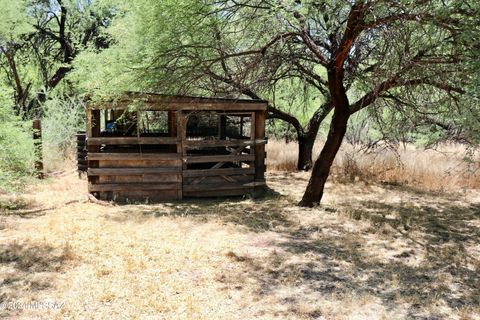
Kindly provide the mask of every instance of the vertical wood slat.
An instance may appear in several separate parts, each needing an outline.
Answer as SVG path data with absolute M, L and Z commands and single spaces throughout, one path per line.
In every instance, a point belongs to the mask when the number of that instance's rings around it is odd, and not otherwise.
M 177 136 L 177 123 L 176 119 L 177 115 L 177 112 L 172 111 L 168 111 L 168 135 L 172 137 Z
M 43 160 L 42 139 L 42 135 L 41 120 L 37 117 L 34 118 L 32 126 L 33 128 L 33 137 L 35 157 L 35 167 L 36 173 L 38 178 L 42 179 L 44 177 L 43 170 Z
M 181 110 L 176 112 L 177 136 L 177 153 L 181 154 L 182 158 L 182 171 L 186 170 L 187 166 L 185 161 L 186 155 L 186 147 L 184 143 L 186 140 L 186 136 L 187 118 Z M 182 186 L 178 194 L 179 199 L 183 199 L 183 173 L 182 175 Z
M 86 133 L 82 131 L 78 131 L 76 135 L 77 141 L 77 170 L 79 174 L 83 172 L 86 172 L 88 168 L 86 157 L 87 157 L 86 138 Z
M 263 144 L 260 145 L 256 144 L 255 147 L 255 181 L 265 181 L 264 173 L 265 175 L 265 145 Z M 255 139 L 265 139 L 265 119 L 266 111 L 255 111 Z
M 256 137 L 255 135 L 256 125 L 256 121 L 255 116 L 256 112 L 252 112 L 251 115 L 251 122 L 250 135 L 250 139 L 254 141 L 255 141 Z M 255 154 L 255 144 L 251 146 L 250 151 L 251 154 Z
M 99 145 L 92 145 L 88 144 L 88 139 L 94 137 L 100 137 L 100 110 L 94 110 L 87 108 L 87 140 L 86 139 L 88 153 L 97 153 L 101 150 Z M 88 168 L 99 168 L 99 160 L 92 160 L 88 159 Z M 98 184 L 99 180 L 99 176 L 88 176 L 88 180 L 89 184 Z

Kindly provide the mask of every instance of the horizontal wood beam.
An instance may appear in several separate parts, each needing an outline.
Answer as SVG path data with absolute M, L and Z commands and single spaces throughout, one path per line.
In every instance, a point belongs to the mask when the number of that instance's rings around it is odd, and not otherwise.
M 213 191 L 230 190 L 247 189 L 251 189 L 254 187 L 250 186 L 241 184 L 230 183 L 228 184 L 201 184 L 187 185 L 183 185 L 183 191 L 186 192 L 203 191 L 207 191 L 211 192 Z
M 89 192 L 95 192 L 118 191 L 127 191 L 144 190 L 148 191 L 149 190 L 179 190 L 183 187 L 181 183 L 132 183 L 114 184 L 110 183 L 108 184 L 89 184 L 88 188 Z
M 187 102 L 167 102 L 163 101 L 159 102 L 153 101 L 143 101 L 135 103 L 137 112 L 138 111 L 216 111 L 230 111 L 240 113 L 243 111 L 263 111 L 267 109 L 267 105 L 262 103 L 226 102 L 207 103 Z M 101 102 L 90 107 L 93 109 L 111 109 L 120 110 L 129 109 L 134 103 L 133 101 L 120 101 L 115 103 Z
M 103 145 L 101 144 L 110 145 L 135 144 L 142 144 L 140 145 L 149 144 L 176 144 L 180 141 L 175 137 L 97 137 L 93 138 L 89 138 L 86 142 L 90 145 Z
M 181 154 L 177 153 L 88 153 L 88 160 L 178 160 L 182 158 Z
M 234 162 L 247 161 L 251 161 L 255 160 L 255 155 L 253 154 L 250 154 L 246 155 L 222 155 L 200 156 L 187 156 L 184 160 L 187 164 L 198 163 L 221 162 Z
M 90 168 L 87 172 L 89 176 L 101 176 L 116 175 L 114 176 L 121 175 L 133 175 L 156 174 L 164 174 L 181 173 L 181 167 L 173 167 L 171 168 Z
M 185 96 L 165 95 L 149 93 L 130 92 L 125 94 L 120 99 L 100 102 L 95 104 L 92 103 L 89 107 L 93 109 L 106 108 L 124 109 L 134 103 L 150 110 L 225 110 L 237 112 L 260 110 L 267 110 L 267 101 L 262 100 L 240 99 L 214 98 L 199 97 Z
M 211 169 L 189 170 L 184 170 L 183 173 L 183 177 L 201 177 L 211 176 L 234 175 L 245 175 L 254 174 L 255 170 L 254 166 L 249 168 L 231 168 Z
M 255 145 L 266 144 L 268 140 L 264 139 L 258 139 L 254 140 L 246 139 L 232 139 L 228 140 L 188 140 L 184 142 L 184 146 L 189 147 L 213 147 L 232 146 Z

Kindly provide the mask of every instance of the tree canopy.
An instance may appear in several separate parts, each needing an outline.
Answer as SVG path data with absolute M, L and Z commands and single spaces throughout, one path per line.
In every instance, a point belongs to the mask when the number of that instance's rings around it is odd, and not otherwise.
M 26 117 L 33 111 L 39 111 L 48 93 L 57 87 L 73 68 L 72 62 L 79 52 L 92 45 L 96 50 L 108 47 L 108 39 L 100 35 L 101 29 L 108 25 L 113 14 L 112 7 L 101 1 L 79 0 L 32 0 L 12 1 L 2 0 L 2 11 L 0 15 L 0 66 L 2 70 L 4 84 L 13 89 L 16 113 Z

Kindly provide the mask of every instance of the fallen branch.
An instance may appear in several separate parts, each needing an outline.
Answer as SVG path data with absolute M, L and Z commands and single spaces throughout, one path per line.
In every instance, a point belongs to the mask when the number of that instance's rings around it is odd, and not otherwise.
M 96 204 L 104 206 L 114 206 L 114 204 L 110 202 L 101 200 L 99 200 L 92 195 L 90 193 L 88 196 L 89 201 Z

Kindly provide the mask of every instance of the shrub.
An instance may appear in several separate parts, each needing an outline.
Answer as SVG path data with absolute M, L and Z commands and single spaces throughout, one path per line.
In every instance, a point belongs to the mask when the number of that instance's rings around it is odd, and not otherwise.
M 0 190 L 4 191 L 12 191 L 20 189 L 34 173 L 34 152 L 31 125 L 31 121 L 22 121 L 19 117 L 15 116 L 8 97 L 4 93 L 0 93 Z

